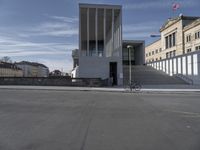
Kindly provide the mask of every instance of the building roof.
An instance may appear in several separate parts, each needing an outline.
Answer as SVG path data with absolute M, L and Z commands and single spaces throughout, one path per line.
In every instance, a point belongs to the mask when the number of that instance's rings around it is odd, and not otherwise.
M 22 62 L 18 62 L 14 64 L 21 65 L 29 65 L 38 67 L 41 66 L 39 67 L 49 68 L 43 64 L 42 64 L 35 62 L 21 61 Z
M 95 4 L 83 3 L 79 3 L 79 7 L 88 8 L 111 8 L 120 9 L 123 7 L 120 5 L 116 5 L 102 4 Z
M 124 40 L 122 41 L 123 47 L 126 47 L 128 45 L 132 45 L 137 46 L 142 44 L 145 45 L 145 41 L 143 40 Z
M 172 18 L 170 18 L 164 23 L 160 29 L 160 32 L 174 24 L 180 21 L 181 20 L 196 20 L 200 18 L 200 17 L 189 16 L 185 16 L 181 15 L 180 16 Z
M 161 40 L 161 38 L 158 39 L 151 43 L 145 46 L 146 47 L 148 47 Z
M 184 27 L 184 31 L 186 31 L 198 25 L 200 25 L 200 18 L 192 22 L 186 26 Z
M 9 69 L 22 70 L 15 65 L 16 64 L 4 62 L 0 62 L 0 68 L 5 68 Z

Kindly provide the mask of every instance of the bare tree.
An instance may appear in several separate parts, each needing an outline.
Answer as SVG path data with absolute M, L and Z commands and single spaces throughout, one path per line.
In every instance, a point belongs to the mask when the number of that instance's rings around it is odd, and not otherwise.
M 5 56 L 0 59 L 3 63 L 4 62 L 11 63 L 12 61 L 10 57 L 6 56 Z

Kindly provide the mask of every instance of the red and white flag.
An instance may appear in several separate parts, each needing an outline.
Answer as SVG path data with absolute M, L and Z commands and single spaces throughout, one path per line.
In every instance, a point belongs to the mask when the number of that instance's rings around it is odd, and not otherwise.
M 180 3 L 173 3 L 172 8 L 173 11 L 175 11 L 180 8 Z

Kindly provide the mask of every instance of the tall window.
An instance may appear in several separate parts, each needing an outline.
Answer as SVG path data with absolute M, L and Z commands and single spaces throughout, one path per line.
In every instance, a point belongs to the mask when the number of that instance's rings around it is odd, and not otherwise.
M 199 31 L 195 33 L 195 39 L 199 39 L 200 37 L 200 31 Z
M 191 52 L 191 48 L 189 48 L 188 50 L 187 48 L 187 53 Z
M 156 53 L 158 53 L 158 49 L 156 49 Z
M 167 50 L 168 48 L 168 37 L 169 36 L 165 37 L 165 46 Z
M 175 32 L 165 37 L 165 45 L 166 49 L 170 48 L 176 45 L 176 33 Z
M 176 36 L 175 31 L 172 35 L 173 41 L 173 46 L 177 45 L 176 44 Z
M 176 56 L 176 50 L 173 51 L 173 56 Z
M 169 48 L 173 47 L 172 46 L 172 35 L 169 35 Z
M 151 56 L 151 52 L 149 52 L 149 56 Z
M 169 53 L 167 51 L 166 55 L 166 58 L 169 58 Z
M 187 35 L 186 38 L 186 42 L 190 42 L 191 40 L 191 35 Z
M 173 51 L 170 51 L 170 58 L 173 57 Z
M 97 27 L 98 31 L 97 31 L 98 33 L 97 34 L 98 38 L 97 36 L 97 43 L 98 41 L 97 45 L 98 47 L 97 46 L 98 51 L 98 55 L 99 57 L 103 56 L 104 48 L 104 41 L 105 43 L 104 38 L 104 29 L 105 31 L 104 26 L 104 9 L 98 9 L 97 16 Z
M 196 52 L 198 50 L 200 50 L 200 46 L 196 46 L 195 48 Z

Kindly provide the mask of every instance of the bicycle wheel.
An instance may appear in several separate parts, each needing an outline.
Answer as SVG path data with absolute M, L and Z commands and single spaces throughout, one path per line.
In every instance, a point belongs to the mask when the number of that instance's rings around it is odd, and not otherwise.
M 125 91 L 130 91 L 130 86 L 129 85 L 125 85 L 124 87 Z
M 137 84 L 136 86 L 135 84 L 135 91 L 140 91 L 141 89 L 141 85 Z

